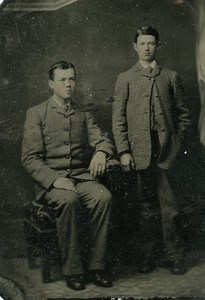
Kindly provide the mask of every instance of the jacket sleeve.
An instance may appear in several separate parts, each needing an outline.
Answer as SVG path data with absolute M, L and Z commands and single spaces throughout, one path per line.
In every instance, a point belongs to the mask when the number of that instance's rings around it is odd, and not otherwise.
M 22 163 L 27 172 L 31 175 L 34 180 L 44 188 L 48 189 L 52 184 L 59 176 L 56 172 L 47 166 L 45 156 L 45 151 L 43 138 L 42 131 L 42 122 L 40 116 L 38 112 L 35 108 L 30 108 L 27 112 L 24 128 L 23 140 L 22 145 Z
M 89 145 L 94 148 L 94 152 L 96 152 L 101 151 L 106 153 L 108 159 L 109 158 L 114 155 L 114 146 L 110 140 L 103 134 L 101 130 L 98 126 L 93 116 L 90 112 L 86 112 L 87 132 Z
M 129 88 L 128 83 L 124 75 L 125 74 L 120 74 L 116 82 L 114 99 L 113 110 L 113 115 L 112 119 L 113 127 L 113 132 L 118 154 L 121 154 L 126 152 L 130 152 L 130 148 L 128 138 L 127 118 L 126 115 L 127 103 L 129 95 Z
M 186 130 L 190 124 L 190 118 L 189 111 L 186 98 L 185 95 L 183 86 L 181 80 L 180 76 L 175 71 L 174 76 L 172 81 L 172 85 L 174 93 L 174 105 L 175 103 L 174 111 L 174 115 L 177 133 L 180 139 L 184 139 Z

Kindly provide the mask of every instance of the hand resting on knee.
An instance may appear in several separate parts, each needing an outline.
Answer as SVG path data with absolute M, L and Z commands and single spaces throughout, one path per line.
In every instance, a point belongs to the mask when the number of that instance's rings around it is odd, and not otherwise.
M 67 178 L 62 177 L 58 178 L 54 181 L 53 186 L 54 187 L 58 189 L 63 189 L 72 191 L 77 192 L 75 186 L 72 181 L 68 178 Z

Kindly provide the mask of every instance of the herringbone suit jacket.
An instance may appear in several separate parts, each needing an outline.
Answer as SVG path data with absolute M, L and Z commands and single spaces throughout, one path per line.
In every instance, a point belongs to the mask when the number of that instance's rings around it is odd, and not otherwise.
M 113 110 L 113 131 L 118 153 L 131 152 L 134 160 L 136 170 L 146 169 L 150 164 L 152 151 L 151 146 L 151 129 L 150 125 L 151 111 L 150 107 L 151 97 L 154 104 L 155 118 L 158 125 L 158 134 L 160 146 L 160 153 L 158 161 L 159 168 L 167 169 L 172 166 L 180 150 L 185 131 L 190 123 L 189 114 L 182 84 L 179 76 L 176 72 L 163 67 L 157 63 L 151 74 L 138 62 L 137 64 L 127 71 L 119 75 L 116 83 Z

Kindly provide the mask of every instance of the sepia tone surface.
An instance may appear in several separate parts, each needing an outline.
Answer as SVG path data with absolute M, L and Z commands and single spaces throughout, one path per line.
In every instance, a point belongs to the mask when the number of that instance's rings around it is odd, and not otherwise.
M 136 62 L 137 58 L 132 46 L 134 33 L 137 27 L 143 23 L 150 24 L 159 30 L 162 45 L 160 49 L 158 58 L 161 64 L 177 71 L 182 77 L 191 113 L 192 123 L 183 156 L 175 170 L 175 175 L 187 220 L 186 240 L 187 244 L 187 261 L 190 269 L 188 273 L 180 278 L 171 276 L 168 270 L 160 268 L 150 275 L 136 275 L 132 261 L 137 257 L 137 247 L 140 247 L 140 239 L 136 244 L 134 234 L 137 229 L 130 225 L 134 220 L 134 216 L 125 211 L 128 206 L 122 197 L 118 203 L 119 224 L 117 240 L 113 236 L 111 242 L 121 246 L 111 255 L 115 257 L 113 265 L 115 287 L 106 291 L 90 285 L 82 295 L 82 298 L 100 296 L 152 297 L 157 296 L 205 296 L 203 281 L 205 274 L 204 251 L 205 229 L 204 212 L 205 208 L 204 177 L 204 149 L 199 142 L 198 125 L 200 106 L 200 99 L 197 80 L 196 50 L 195 49 L 198 26 L 199 11 L 201 15 L 205 6 L 201 0 L 202 9 L 195 5 L 195 1 L 149 0 L 80 0 L 66 5 L 65 1 L 60 1 L 61 9 L 54 8 L 52 1 L 48 1 L 50 11 L 41 7 L 36 11 L 40 1 L 36 1 L 32 11 L 27 0 L 24 4 L 27 8 L 23 9 L 20 1 L 12 2 L 0 12 L 0 51 L 1 55 L 0 68 L 1 75 L 0 86 L 0 146 L 1 176 L 0 185 L 1 191 L 0 200 L 1 210 L 0 227 L 1 265 L 0 276 L 12 279 L 24 287 L 30 298 L 40 300 L 49 297 L 80 297 L 67 289 L 62 279 L 47 285 L 41 283 L 40 270 L 28 270 L 26 255 L 26 247 L 23 226 L 23 203 L 34 200 L 33 182 L 23 169 L 20 160 L 20 153 L 23 127 L 26 109 L 47 99 L 51 95 L 47 83 L 48 78 L 47 71 L 51 64 L 59 60 L 71 61 L 77 67 L 78 85 L 78 101 L 95 107 L 95 114 L 99 124 L 107 135 L 112 137 L 111 124 L 112 103 L 115 82 L 118 74 L 128 69 Z M 12 10 L 12 4 L 13 8 L 19 6 L 19 10 Z M 199 36 L 203 39 L 202 32 Z

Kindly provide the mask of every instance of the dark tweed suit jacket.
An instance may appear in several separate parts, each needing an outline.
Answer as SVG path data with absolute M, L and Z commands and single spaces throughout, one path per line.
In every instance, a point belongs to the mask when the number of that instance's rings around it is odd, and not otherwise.
M 68 176 L 84 180 L 96 180 L 86 171 L 89 163 L 86 161 L 85 152 L 87 143 L 94 148 L 94 151 L 104 151 L 109 155 L 113 155 L 114 147 L 108 138 L 105 137 L 95 122 L 91 113 L 73 103 L 68 111 L 56 104 L 52 97 L 50 99 L 28 110 L 25 123 L 22 147 L 22 162 L 25 168 L 35 181 L 36 195 L 38 200 L 50 188 L 55 180 L 59 177 L 64 177 Z
M 159 159 L 158 166 L 164 169 L 170 168 L 173 164 L 179 152 L 185 131 L 190 122 L 189 115 L 183 88 L 179 75 L 174 71 L 172 71 L 157 64 L 150 75 L 147 70 L 143 68 L 139 62 L 127 71 L 119 75 L 116 83 L 115 94 L 115 99 L 113 109 L 113 131 L 118 153 L 131 152 L 135 163 L 136 170 L 146 169 L 150 164 L 151 158 L 150 116 L 150 104 L 151 96 L 154 103 L 155 115 L 158 126 L 158 133 L 161 151 Z

